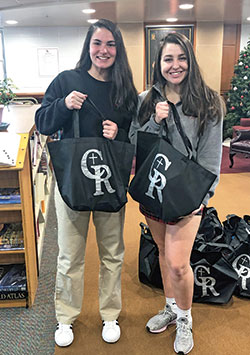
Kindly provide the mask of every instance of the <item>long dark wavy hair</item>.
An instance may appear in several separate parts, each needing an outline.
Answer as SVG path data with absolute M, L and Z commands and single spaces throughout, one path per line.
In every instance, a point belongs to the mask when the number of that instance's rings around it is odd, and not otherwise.
M 182 103 L 182 110 L 185 115 L 190 116 L 197 117 L 199 124 L 199 135 L 203 132 L 207 121 L 212 120 L 219 122 L 222 116 L 221 108 L 223 108 L 225 114 L 225 106 L 224 102 L 217 93 L 206 85 L 202 77 L 199 66 L 196 60 L 192 44 L 187 38 L 187 37 L 179 33 L 173 33 L 168 34 L 161 42 L 156 58 L 153 72 L 152 85 L 158 83 L 163 97 L 165 98 L 165 85 L 168 83 L 161 73 L 161 59 L 164 46 L 169 43 L 177 44 L 181 47 L 187 57 L 188 67 L 188 72 L 181 85 L 180 95 Z M 154 113 L 155 105 L 159 99 L 157 92 L 154 88 L 151 88 L 148 93 L 143 102 L 139 112 L 139 121 L 141 125 L 148 121 L 152 113 Z
M 130 112 L 135 112 L 137 105 L 137 92 L 134 85 L 133 80 L 132 73 L 131 69 L 129 65 L 126 51 L 121 33 L 117 25 L 110 21 L 106 19 L 101 19 L 90 26 L 87 33 L 80 58 L 77 64 L 76 63 L 76 68 L 82 68 L 87 71 L 91 68 L 92 62 L 90 57 L 89 52 L 90 41 L 94 32 L 99 28 L 104 28 L 111 32 L 114 38 L 116 45 L 116 58 L 114 63 L 111 68 L 111 80 L 112 82 L 111 95 L 110 99 L 116 109 L 129 111 Z

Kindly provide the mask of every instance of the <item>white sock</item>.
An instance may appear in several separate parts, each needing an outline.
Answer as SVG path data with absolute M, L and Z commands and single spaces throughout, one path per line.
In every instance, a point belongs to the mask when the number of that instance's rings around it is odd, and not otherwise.
M 173 312 L 177 313 L 177 306 L 175 300 L 175 298 L 172 298 L 166 297 L 166 304 L 170 305 L 171 308 Z
M 177 319 L 182 318 L 187 318 L 189 322 L 191 325 L 192 327 L 192 321 L 191 308 L 186 310 L 180 309 L 176 304 L 176 307 Z

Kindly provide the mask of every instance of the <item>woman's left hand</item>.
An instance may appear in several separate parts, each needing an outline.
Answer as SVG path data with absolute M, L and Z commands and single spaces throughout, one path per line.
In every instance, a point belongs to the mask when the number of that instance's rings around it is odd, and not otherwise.
M 103 136 L 106 138 L 113 140 L 115 139 L 118 132 L 118 127 L 116 123 L 112 121 L 108 120 L 104 120 L 106 121 L 103 121 Z

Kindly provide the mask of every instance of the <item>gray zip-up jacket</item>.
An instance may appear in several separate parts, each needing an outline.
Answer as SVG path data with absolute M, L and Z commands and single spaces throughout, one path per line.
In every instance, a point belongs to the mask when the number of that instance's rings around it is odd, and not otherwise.
M 198 121 L 195 117 L 185 116 L 182 111 L 182 106 L 181 102 L 175 105 L 180 117 L 181 124 L 184 131 L 191 143 L 192 147 L 192 154 L 197 163 L 218 176 L 202 202 L 205 206 L 214 194 L 215 188 L 219 181 L 220 170 L 222 151 L 222 134 L 223 116 L 217 125 L 215 122 L 209 121 L 204 130 L 203 135 L 198 135 Z M 136 133 L 138 130 L 153 133 L 159 135 L 162 128 L 163 130 L 162 135 L 166 137 L 166 131 L 164 125 L 161 128 L 161 124 L 157 124 L 154 119 L 154 114 L 150 118 L 141 128 L 137 117 L 134 118 L 130 128 L 129 137 L 132 143 L 136 145 Z M 173 146 L 179 151 L 185 155 L 188 155 L 184 144 L 175 124 L 172 111 L 170 110 L 169 116 L 166 120 L 168 129 L 168 138 Z M 139 95 L 138 108 L 138 113 L 142 103 L 148 92 L 149 91 L 144 91 Z M 160 90 L 156 84 L 153 88 L 159 93 L 159 101 L 163 101 Z

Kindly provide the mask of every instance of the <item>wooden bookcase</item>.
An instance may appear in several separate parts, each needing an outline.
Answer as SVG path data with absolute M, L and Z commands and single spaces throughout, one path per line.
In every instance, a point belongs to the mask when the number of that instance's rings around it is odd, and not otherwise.
M 0 250 L 0 264 L 15 264 L 24 263 L 26 269 L 28 300 L 8 300 L 0 301 L 0 307 L 21 307 L 32 306 L 34 302 L 38 283 L 39 269 L 44 239 L 44 229 L 48 210 L 47 206 L 52 178 L 52 169 L 51 164 L 48 158 L 46 173 L 40 172 L 40 164 L 42 157 L 42 152 L 45 150 L 48 157 L 49 157 L 46 144 L 48 137 L 43 136 L 35 132 L 34 117 L 36 111 L 39 105 L 24 106 L 26 107 L 12 107 L 5 115 L 3 121 L 10 122 L 8 131 L 22 134 L 17 161 L 16 167 L 0 167 L 0 188 L 20 188 L 21 204 L 8 204 L 0 205 L 0 223 L 9 223 L 22 222 L 24 242 L 24 248 L 20 250 Z M 34 133 L 38 136 L 39 143 L 37 147 L 34 160 L 33 143 L 33 139 Z
M 37 244 L 38 266 L 40 267 L 44 241 L 44 235 L 47 216 L 48 210 L 48 203 L 50 194 L 52 178 L 53 177 L 52 168 L 51 162 L 49 158 L 49 154 L 47 144 L 48 137 L 42 135 L 35 132 L 34 133 L 37 137 L 39 141 L 36 151 L 36 162 L 33 161 L 32 166 L 32 180 L 34 201 L 34 213 Z M 43 154 L 47 157 L 45 164 L 46 166 L 46 175 L 41 170 L 41 165 Z M 33 141 L 30 141 L 31 145 L 31 151 L 34 151 Z

